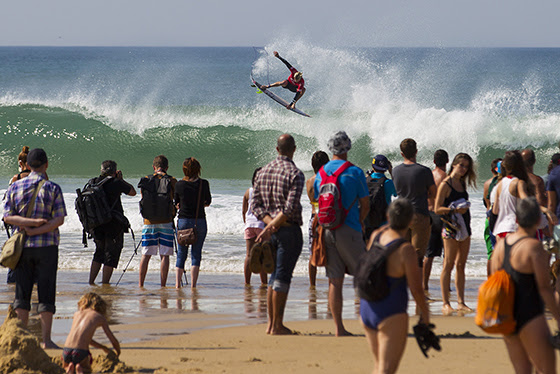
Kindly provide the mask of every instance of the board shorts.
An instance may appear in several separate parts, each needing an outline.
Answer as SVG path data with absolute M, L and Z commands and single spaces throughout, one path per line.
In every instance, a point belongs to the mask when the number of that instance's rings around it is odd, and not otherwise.
M 247 240 L 253 239 L 257 237 L 263 230 L 263 228 L 255 227 L 246 227 L 244 231 L 244 239 Z
M 173 254 L 174 233 L 173 224 L 171 223 L 166 223 L 162 224 L 156 224 L 144 225 L 142 232 L 142 255 L 157 255 L 159 251 L 160 256 L 169 256 Z
M 93 258 L 94 261 L 110 267 L 117 268 L 124 244 L 124 234 L 122 231 L 118 232 L 102 231 L 96 231 L 94 237 L 94 241 L 96 248 Z
M 425 255 L 428 245 L 431 231 L 430 216 L 417 213 L 414 213 L 412 222 L 407 237 L 409 239 L 417 254 L 419 267 L 423 267 L 423 258 Z
M 345 224 L 334 230 L 324 229 L 324 242 L 326 246 L 327 263 L 326 268 L 326 274 L 329 279 L 343 278 L 346 273 L 354 275 L 361 255 L 366 252 L 366 246 L 361 232 L 358 231 Z
M 442 255 L 443 245 L 442 235 L 441 234 L 443 226 L 443 223 L 439 215 L 435 214 L 434 212 L 430 211 L 431 225 L 431 232 L 429 241 L 425 256 L 428 258 L 439 257 Z
M 286 85 L 285 87 L 284 85 L 284 88 L 290 90 L 292 92 L 296 93 L 298 91 L 298 87 L 290 82 L 288 81 Z

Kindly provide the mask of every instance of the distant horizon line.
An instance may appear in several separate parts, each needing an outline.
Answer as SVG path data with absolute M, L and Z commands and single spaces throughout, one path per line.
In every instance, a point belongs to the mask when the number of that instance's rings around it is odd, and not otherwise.
M 210 45 L 206 46 L 198 45 L 185 45 L 181 46 L 177 45 L 0 45 L 0 48 L 263 48 L 263 46 L 248 45 L 230 46 Z M 396 49 L 560 49 L 560 46 L 345 46 L 333 46 L 333 48 L 363 48 Z

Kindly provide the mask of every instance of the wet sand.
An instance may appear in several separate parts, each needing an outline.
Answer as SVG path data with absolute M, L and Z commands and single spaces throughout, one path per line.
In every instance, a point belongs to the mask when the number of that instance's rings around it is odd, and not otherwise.
M 373 370 L 373 359 L 358 318 L 358 304 L 349 278 L 345 281 L 343 315 L 347 329 L 357 335 L 353 337 L 334 338 L 334 325 L 327 308 L 327 283 L 325 277 L 320 277 L 315 291 L 310 289 L 305 277 L 294 277 L 286 309 L 285 324 L 298 332 L 297 336 L 270 336 L 265 334 L 266 312 L 266 289 L 256 285 L 244 287 L 242 274 L 201 274 L 199 287 L 196 291 L 186 288 L 179 290 L 159 287 L 159 273 L 149 273 L 145 289 L 137 288 L 137 273 L 126 273 L 119 286 L 88 286 L 86 272 L 62 271 L 58 277 L 57 311 L 53 327 L 53 340 L 62 346 L 68 332 L 77 301 L 84 292 L 94 291 L 102 295 L 110 304 L 110 322 L 112 330 L 123 345 L 122 361 L 142 373 L 329 373 L 367 373 Z M 440 315 L 439 286 L 436 278 L 430 284 L 434 301 L 430 303 L 437 334 L 441 336 L 442 353 L 431 351 L 429 360 L 423 357 L 412 335 L 411 326 L 417 322 L 417 317 L 411 317 L 409 327 L 410 333 L 399 372 L 431 373 L 446 371 L 456 373 L 512 372 L 503 341 L 499 337 L 487 335 L 474 325 L 473 315 L 444 317 Z M 0 322 L 13 298 L 13 286 L 1 285 L 0 290 Z M 466 297 L 468 304 L 476 308 L 476 292 L 482 279 L 468 279 Z M 32 316 L 29 327 L 33 335 L 40 336 L 40 327 L 37 318 Z M 103 344 L 110 344 L 100 330 L 95 337 Z M 62 351 L 48 350 L 48 354 L 55 358 Z M 414 313 L 414 302 L 409 302 L 409 315 Z M 92 350 L 94 357 L 103 353 L 98 350 Z

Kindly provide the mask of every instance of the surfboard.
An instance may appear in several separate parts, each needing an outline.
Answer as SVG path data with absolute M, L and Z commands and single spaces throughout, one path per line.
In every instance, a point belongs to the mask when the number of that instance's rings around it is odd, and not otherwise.
M 262 85 L 255 80 L 251 74 L 251 79 L 254 85 L 258 88 L 269 97 L 281 105 L 286 108 L 289 104 L 289 103 L 269 90 L 270 89 L 266 89 L 262 88 Z M 307 117 L 311 117 L 311 116 L 302 111 L 296 107 L 292 109 L 288 109 L 300 115 Z

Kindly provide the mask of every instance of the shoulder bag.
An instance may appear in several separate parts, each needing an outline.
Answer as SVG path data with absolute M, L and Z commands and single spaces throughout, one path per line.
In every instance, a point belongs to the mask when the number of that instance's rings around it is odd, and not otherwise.
M 15 269 L 20 259 L 24 247 L 26 236 L 25 230 L 20 230 L 15 233 L 6 241 L 2 247 L 2 251 L 0 255 L 0 265 L 11 269 Z M 45 182 L 45 180 L 41 180 L 35 190 L 29 205 L 28 206 L 26 217 L 30 218 L 34 208 L 36 198 L 39 191 Z
M 180 245 L 183 246 L 193 245 L 197 240 L 197 228 L 196 228 L 199 210 L 202 190 L 202 179 L 198 179 L 200 180 L 199 186 L 199 190 L 197 204 L 195 219 L 195 226 L 192 228 L 183 229 L 177 231 L 177 240 Z

